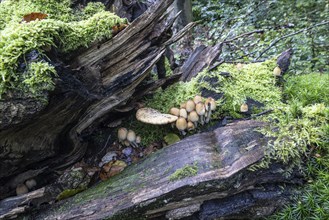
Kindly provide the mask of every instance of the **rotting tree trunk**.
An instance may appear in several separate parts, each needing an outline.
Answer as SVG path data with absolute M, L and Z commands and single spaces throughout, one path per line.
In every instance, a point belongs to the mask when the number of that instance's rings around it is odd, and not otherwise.
M 135 165 L 128 168 L 120 174 L 65 201 L 60 202 L 31 216 L 34 219 L 135 219 L 213 219 L 217 218 L 226 219 L 255 219 L 268 215 L 287 202 L 297 185 L 301 184 L 301 177 L 296 170 L 288 177 L 282 174 L 283 165 L 272 164 L 270 168 L 253 171 L 247 170 L 250 166 L 263 158 L 264 154 L 264 149 L 270 139 L 254 130 L 267 125 L 256 121 L 238 121 L 210 132 L 193 135 L 173 145 L 166 147 Z M 197 167 L 197 175 L 175 180 L 170 180 L 173 173 L 187 165 Z
M 167 8 L 172 4 L 173 0 L 159 2 L 152 6 L 141 16 L 134 21 L 125 29 L 110 40 L 102 43 L 95 44 L 86 50 L 73 54 L 65 60 L 58 60 L 63 57 L 49 54 L 52 61 L 61 64 L 56 66 L 59 77 L 56 81 L 56 90 L 49 94 L 48 106 L 37 100 L 12 97 L 0 102 L 0 195 L 1 199 L 15 194 L 15 187 L 19 184 L 30 178 L 50 173 L 57 169 L 63 168 L 78 161 L 85 154 L 86 146 L 82 140 L 84 136 L 93 131 L 94 127 L 101 121 L 102 117 L 110 113 L 116 107 L 131 102 L 135 96 L 139 96 L 166 83 L 166 79 L 145 86 L 140 84 L 164 52 L 166 46 L 179 39 L 193 24 L 172 37 L 168 33 L 175 19 L 167 19 L 168 15 Z

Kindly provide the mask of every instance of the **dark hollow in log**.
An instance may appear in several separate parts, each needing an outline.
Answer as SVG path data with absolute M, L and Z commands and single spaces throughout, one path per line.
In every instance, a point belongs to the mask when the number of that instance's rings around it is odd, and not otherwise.
M 284 204 L 294 190 L 294 186 L 301 183 L 300 175 L 295 171 L 288 177 L 282 174 L 283 165 L 273 164 L 270 168 L 253 171 L 247 170 L 250 166 L 260 160 L 263 156 L 265 147 L 270 139 L 255 130 L 266 125 L 262 122 L 252 121 L 239 121 L 206 133 L 196 134 L 163 149 L 153 154 L 139 163 L 128 168 L 120 174 L 67 200 L 56 204 L 49 208 L 33 214 L 32 219 L 163 219 L 167 218 L 176 219 L 212 219 L 217 218 L 234 219 L 262 217 L 271 213 L 278 207 Z M 195 176 L 191 175 L 184 178 L 173 180 L 174 173 L 185 166 L 193 167 L 198 171 Z M 289 187 L 280 187 L 284 185 Z

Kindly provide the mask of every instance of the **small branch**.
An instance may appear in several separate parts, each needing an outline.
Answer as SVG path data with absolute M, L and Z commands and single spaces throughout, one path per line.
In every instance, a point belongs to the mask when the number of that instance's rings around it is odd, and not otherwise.
M 262 51 L 258 57 L 254 59 L 256 61 L 257 60 L 272 47 L 280 41 L 284 39 L 298 34 L 303 32 L 314 28 L 320 26 L 324 25 L 329 24 L 329 21 L 327 21 L 320 23 L 316 24 L 311 27 L 305 28 L 300 30 L 287 35 L 282 36 L 282 37 L 277 39 L 270 44 L 264 51 Z
M 264 30 L 255 30 L 250 32 L 244 33 L 233 38 L 228 40 L 223 41 L 223 43 L 226 43 L 231 42 L 238 39 L 242 37 L 251 35 L 255 33 L 264 33 Z
M 263 115 L 271 113 L 273 110 L 274 109 L 270 109 L 265 111 L 264 111 L 260 113 L 256 114 L 244 119 L 245 120 L 249 120 Z

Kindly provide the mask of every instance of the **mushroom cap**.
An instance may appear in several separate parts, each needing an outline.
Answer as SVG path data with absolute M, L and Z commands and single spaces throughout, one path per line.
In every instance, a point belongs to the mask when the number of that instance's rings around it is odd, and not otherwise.
M 205 100 L 205 105 L 206 111 L 209 111 L 208 107 L 209 108 L 210 106 L 210 110 L 215 110 L 216 108 L 216 104 L 215 100 L 211 97 L 208 97 L 206 101 Z
M 136 116 L 137 120 L 138 120 L 145 123 L 157 125 L 168 124 L 174 122 L 178 119 L 178 117 L 170 114 L 163 114 L 160 112 L 154 109 L 150 108 L 141 108 L 136 112 Z
M 186 108 L 186 102 L 184 102 L 180 104 L 180 108 Z
M 25 184 L 27 187 L 27 188 L 31 190 L 33 188 L 37 185 L 37 183 L 35 179 L 30 179 L 26 181 Z
M 196 111 L 192 111 L 192 113 L 191 111 L 188 117 L 188 120 L 192 122 L 197 122 L 199 120 L 199 116 Z
M 240 108 L 240 112 L 244 113 L 247 112 L 248 112 L 248 106 L 245 102 L 244 104 L 242 104 Z
M 201 102 L 199 102 L 196 106 L 196 111 L 199 116 L 200 114 L 200 116 L 205 114 L 205 107 L 203 103 Z
M 169 112 L 169 113 L 178 117 L 179 117 L 180 111 L 180 109 L 178 108 L 172 107 Z
M 177 119 L 176 124 L 177 129 L 181 131 L 185 130 L 187 127 L 187 122 L 185 118 L 181 117 Z
M 201 96 L 200 95 L 196 95 L 193 99 L 194 103 L 196 104 L 203 101 Z
M 29 192 L 28 187 L 24 184 L 19 184 L 16 188 L 16 194 L 19 195 L 25 194 Z
M 244 66 L 244 64 L 240 63 L 239 62 L 236 66 L 238 70 L 241 70 Z
M 186 119 L 187 117 L 187 110 L 183 108 L 181 108 L 180 111 L 180 117 L 182 117 Z
M 186 111 L 189 112 L 193 111 L 195 108 L 195 104 L 193 100 L 188 100 L 186 103 Z
M 136 138 L 136 135 L 134 131 L 133 130 L 129 130 L 127 136 L 127 140 L 131 142 L 135 142 Z
M 118 138 L 120 141 L 124 141 L 127 137 L 128 131 L 127 129 L 122 127 L 123 128 L 119 128 L 118 133 Z
M 187 125 L 187 129 L 190 130 L 194 130 L 195 128 L 194 124 L 190 121 L 188 121 Z
M 274 71 L 273 69 L 273 74 L 276 76 L 280 76 L 281 75 L 281 71 L 280 67 L 276 66 L 278 67 L 275 67 Z

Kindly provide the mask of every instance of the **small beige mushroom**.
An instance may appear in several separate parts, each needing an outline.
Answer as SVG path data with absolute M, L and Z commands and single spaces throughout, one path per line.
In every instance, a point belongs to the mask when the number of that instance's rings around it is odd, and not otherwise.
M 245 113 L 248 112 L 248 105 L 245 103 L 240 106 L 240 111 L 241 113 Z
M 133 130 L 129 130 L 127 135 L 127 139 L 134 148 L 137 148 L 138 146 L 136 142 L 136 135 L 134 131 Z
M 136 117 L 139 121 L 150 124 L 159 125 L 169 124 L 176 121 L 178 118 L 179 117 L 169 114 L 164 114 L 154 109 L 150 108 L 140 108 L 136 113 Z
M 182 117 L 186 119 L 187 119 L 187 110 L 183 108 L 181 108 L 180 111 L 180 117 Z
M 187 122 L 185 118 L 181 117 L 177 119 L 176 124 L 177 129 L 179 130 L 182 135 L 185 135 L 186 134 L 185 130 L 187 129 Z
M 278 67 L 275 67 L 274 71 L 273 69 L 273 74 L 276 76 L 281 76 L 281 71 L 280 67 L 276 66 Z
M 30 180 L 26 180 L 25 184 L 28 188 L 30 190 L 34 188 L 35 186 L 36 188 L 37 183 L 35 179 L 28 179 Z
M 189 112 L 193 111 L 195 108 L 195 104 L 193 100 L 188 100 L 186 103 L 186 111 Z
M 126 140 L 128 132 L 129 131 L 125 128 L 119 128 L 118 131 L 118 138 L 120 143 L 122 143 Z
M 16 193 L 18 196 L 21 195 L 25 194 L 29 192 L 28 187 L 24 184 L 19 184 L 16 188 Z
M 198 104 L 198 103 L 203 101 L 202 97 L 200 95 L 196 95 L 193 99 L 194 103 L 197 104 Z
M 199 102 L 196 106 L 196 111 L 199 116 L 200 116 L 199 118 L 201 125 L 204 125 L 204 117 L 206 112 L 204 104 L 201 102 Z
M 130 142 L 127 140 L 126 140 L 122 143 L 127 147 L 131 146 L 130 145 Z
M 169 113 L 178 117 L 180 116 L 180 109 L 178 108 L 172 107 L 169 112 Z M 172 122 L 171 125 L 172 128 L 176 127 L 175 126 L 175 122 Z
M 215 100 L 211 97 L 208 97 L 206 101 L 205 102 L 206 114 L 206 118 L 205 122 L 208 123 L 210 120 L 211 115 L 212 111 L 214 111 L 216 108 L 216 104 Z
M 192 122 L 193 123 L 195 128 L 197 127 L 197 123 L 199 120 L 199 116 L 196 111 L 192 111 L 192 113 L 191 111 L 188 117 L 188 120 Z
M 236 66 L 238 70 L 242 70 L 244 66 L 244 64 L 240 63 L 239 62 Z
M 178 117 L 179 117 L 180 113 L 180 109 L 173 107 L 172 107 L 169 112 L 169 113 Z
M 195 129 L 195 128 L 194 124 L 190 121 L 188 121 L 187 126 L 187 130 L 190 131 Z
M 180 108 L 186 108 L 186 102 L 184 102 L 180 104 Z
M 138 145 L 141 144 L 141 136 L 138 135 L 136 138 L 136 142 Z

